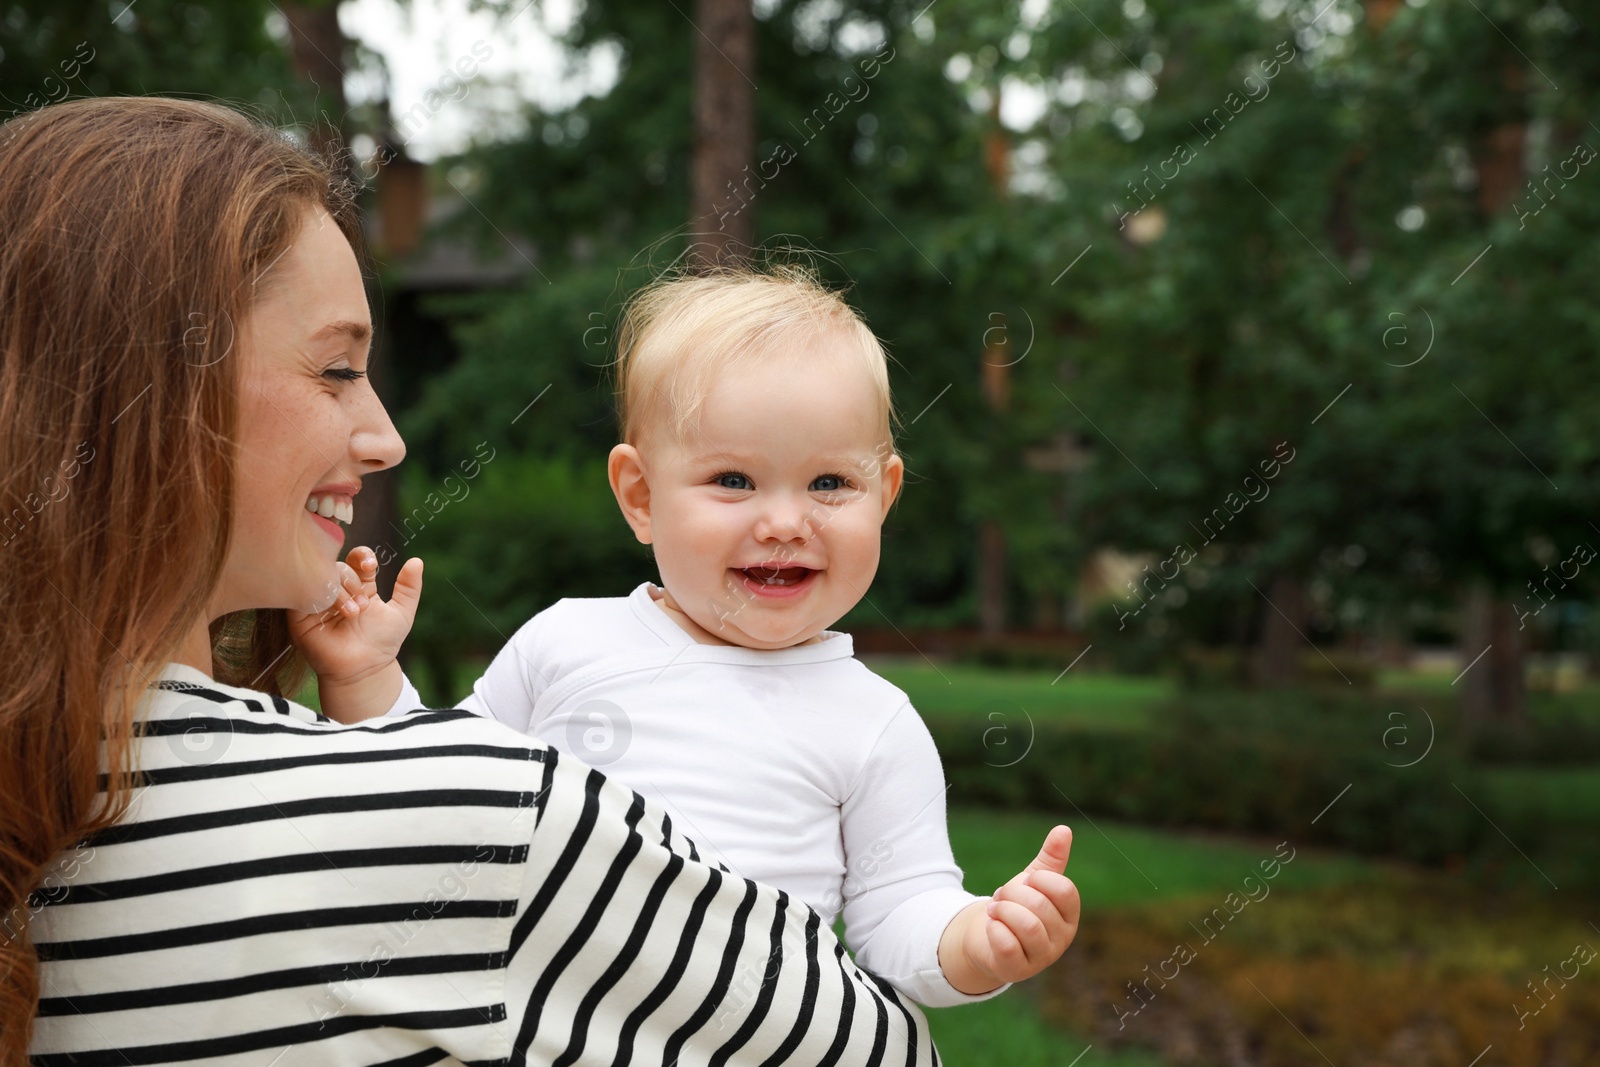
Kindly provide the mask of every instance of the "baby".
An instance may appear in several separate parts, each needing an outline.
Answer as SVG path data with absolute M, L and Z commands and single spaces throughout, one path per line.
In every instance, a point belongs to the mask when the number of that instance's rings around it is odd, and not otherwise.
M 609 455 L 610 487 L 637 539 L 652 546 L 662 584 L 642 583 L 626 597 L 563 600 L 530 619 L 501 650 L 461 704 L 575 755 L 658 802 L 708 861 L 801 898 L 831 924 L 841 911 L 856 961 L 926 1007 L 984 1000 L 1056 961 L 1076 934 L 1078 894 L 1064 873 L 1072 836 L 1064 825 L 1050 831 L 1037 858 L 989 898 L 966 893 L 947 839 L 942 770 L 932 738 L 904 693 L 854 659 L 851 636 L 827 629 L 863 598 L 879 566 L 881 525 L 901 488 L 905 464 L 894 450 L 886 356 L 878 340 L 846 303 L 803 271 L 729 271 L 657 281 L 630 300 L 619 331 L 617 369 L 623 440 Z M 420 702 L 393 662 L 420 593 L 421 561 L 409 561 L 388 604 L 376 598 L 372 552 L 354 550 L 342 604 L 323 616 L 295 619 L 300 645 L 319 674 L 324 711 L 342 721 L 417 708 Z

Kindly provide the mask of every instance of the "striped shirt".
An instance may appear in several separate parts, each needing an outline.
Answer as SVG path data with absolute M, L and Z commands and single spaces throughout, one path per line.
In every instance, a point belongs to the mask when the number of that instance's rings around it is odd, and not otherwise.
M 140 716 L 137 758 L 146 775 L 126 819 L 69 854 L 29 901 L 42 972 L 32 1057 L 34 1065 L 509 1064 L 939 1064 L 921 1010 L 853 962 L 817 914 L 780 891 L 709 866 L 651 802 L 581 763 L 486 719 L 453 708 L 342 726 L 296 704 L 216 683 L 196 669 L 173 664 L 162 671 Z

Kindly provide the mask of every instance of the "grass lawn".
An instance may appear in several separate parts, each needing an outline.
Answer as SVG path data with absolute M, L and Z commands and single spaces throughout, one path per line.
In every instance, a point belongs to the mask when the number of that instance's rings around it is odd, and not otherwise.
M 966 887 L 975 894 L 992 891 L 1033 859 L 1050 827 L 1059 821 L 1073 827 L 1074 841 L 1068 872 L 1078 886 L 1087 909 L 1122 907 L 1163 899 L 1214 895 L 1238 889 L 1243 877 L 1255 873 L 1259 861 L 1272 857 L 1279 841 L 1246 839 L 1205 833 L 1187 834 L 1149 829 L 1096 818 L 1093 823 L 1078 815 L 957 808 L 949 814 L 952 848 L 964 872 Z M 1313 852 L 1290 842 L 1297 851 L 1273 883 L 1278 887 L 1312 887 L 1348 883 L 1382 876 L 1380 864 L 1334 852 Z
M 940 663 L 936 666 L 918 659 L 868 659 L 870 669 L 905 691 L 921 714 L 1012 712 L 1021 707 L 1033 715 L 1052 717 L 1085 729 L 1141 728 L 1150 724 L 1150 709 L 1177 694 L 1176 680 L 1162 676 L 1138 676 L 1091 672 L 1082 667 L 1066 672 L 1003 670 L 967 664 Z M 1444 701 L 1458 696 L 1451 684 L 1456 672 L 1384 669 L 1378 672 L 1377 690 L 1381 693 Z M 1587 717 L 1600 713 L 1600 686 L 1585 684 L 1569 691 L 1551 692 L 1536 689 L 1529 693 L 1529 712 L 1535 718 L 1574 713 Z
M 1094 923 L 1096 912 L 1170 899 L 1219 896 L 1236 889 L 1260 861 L 1273 856 L 1277 842 L 1156 831 L 1101 819 L 1092 824 L 1080 817 L 1058 819 L 1049 813 L 956 808 L 949 815 L 952 847 L 970 891 L 984 893 L 1004 882 L 1033 858 L 1050 827 L 1061 820 L 1074 828 L 1074 846 L 1068 869 L 1085 900 L 1084 923 Z M 953 1066 L 1000 1064 L 1010 1067 L 1065 1067 L 1091 1043 L 1085 1038 L 1044 1021 L 1038 1005 L 1039 981 L 1034 979 L 982 1004 L 930 1011 L 930 1023 L 943 1059 Z M 1275 881 L 1276 886 L 1318 887 L 1383 877 L 1380 866 L 1363 860 L 1299 849 Z M 1147 1051 L 1092 1048 L 1075 1067 L 1159 1067 L 1166 1062 Z
M 964 664 L 940 664 L 937 668 L 924 662 L 899 660 L 871 662 L 873 671 L 905 691 L 920 714 L 961 713 L 985 714 L 991 710 L 1013 715 L 1019 708 L 1031 715 L 1054 718 L 1087 729 L 1138 729 L 1147 725 L 1149 707 L 1173 694 L 1173 682 L 1167 678 L 1127 676 L 1074 670 L 1063 674 L 1044 671 L 1003 671 Z
M 1064 1029 L 1050 1025 L 1042 1019 L 1033 982 L 1024 984 L 981 1004 L 927 1011 L 931 1029 L 943 1063 L 951 1067 L 1069 1067 L 1166 1067 L 1168 1061 L 1143 1050 L 1111 1051 L 1089 1047 L 1090 1042 Z

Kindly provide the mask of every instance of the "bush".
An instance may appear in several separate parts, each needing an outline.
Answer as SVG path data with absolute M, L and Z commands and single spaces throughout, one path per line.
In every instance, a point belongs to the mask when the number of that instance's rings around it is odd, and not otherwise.
M 1585 697 L 1539 697 L 1530 697 L 1530 715 L 1521 722 L 1491 722 L 1480 725 L 1469 740 L 1468 753 L 1475 761 L 1500 765 L 1514 764 L 1567 765 L 1600 762 L 1600 715 L 1577 702 Z
M 1270 694 L 1188 692 L 1154 711 L 1148 731 L 1089 732 L 1045 718 L 1034 722 L 1027 746 L 1014 737 L 997 746 L 993 727 L 967 717 L 927 716 L 951 784 L 951 802 L 1046 808 L 1070 817 L 1082 810 L 1148 823 L 1268 834 L 1431 864 L 1472 862 L 1471 870 L 1488 880 L 1535 878 L 1490 824 L 1490 819 L 1555 878 L 1600 887 L 1600 859 L 1573 843 L 1594 840 L 1600 828 L 1595 812 L 1499 806 L 1480 774 L 1447 739 L 1455 735 L 1453 718 L 1436 712 L 1431 730 L 1414 704 L 1298 689 Z

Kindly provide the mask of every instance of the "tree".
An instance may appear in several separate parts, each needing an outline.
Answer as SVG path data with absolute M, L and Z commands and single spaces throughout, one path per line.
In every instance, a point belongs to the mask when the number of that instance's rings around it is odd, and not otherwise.
M 754 20 L 750 0 L 697 0 L 695 28 L 695 136 L 692 159 L 691 242 L 702 257 L 713 262 L 745 255 L 753 244 L 755 211 L 743 209 L 754 163 L 755 116 L 753 71 L 755 43 Z
M 268 0 L 145 0 L 137 5 L 110 5 L 93 0 L 11 0 L 0 23 L 0 99 L 6 102 L 1 118 L 71 96 L 165 93 L 213 96 L 243 103 L 274 119 L 286 120 L 307 102 L 290 73 L 287 53 L 268 30 L 274 7 Z
M 1098 453 L 1077 499 L 1092 540 L 1148 550 L 1156 561 L 1123 609 L 1129 627 L 1159 620 L 1194 637 L 1243 643 L 1253 631 L 1270 664 L 1281 665 L 1287 648 L 1375 626 L 1383 610 L 1402 616 L 1420 599 L 1457 604 L 1476 586 L 1501 599 L 1529 575 L 1531 543 L 1570 544 L 1594 493 L 1592 437 L 1579 418 L 1584 346 L 1593 343 L 1593 318 L 1576 286 L 1595 184 L 1560 183 L 1555 224 L 1525 235 L 1503 201 L 1520 122 L 1542 113 L 1552 147 L 1565 142 L 1595 85 L 1588 32 L 1565 18 L 1496 21 L 1469 7 L 1291 3 L 1266 16 L 1221 3 L 1150 3 L 1131 16 L 1099 3 L 1043 28 L 1033 47 L 1043 66 L 1077 70 L 1070 132 L 1051 148 L 1071 162 L 1079 214 L 1107 218 L 1120 243 L 1073 271 L 1080 289 L 1071 300 L 1091 332 L 1068 418 L 1094 421 Z M 1269 484 L 1259 467 L 1283 442 L 1295 455 Z M 1514 687 L 1495 680 L 1489 705 L 1512 712 Z M 1485 646 L 1458 615 L 1454 625 L 1475 656 Z M 1573 90 L 1556 97 L 1535 73 L 1536 66 Z M 1160 212 L 1154 241 L 1133 225 Z

